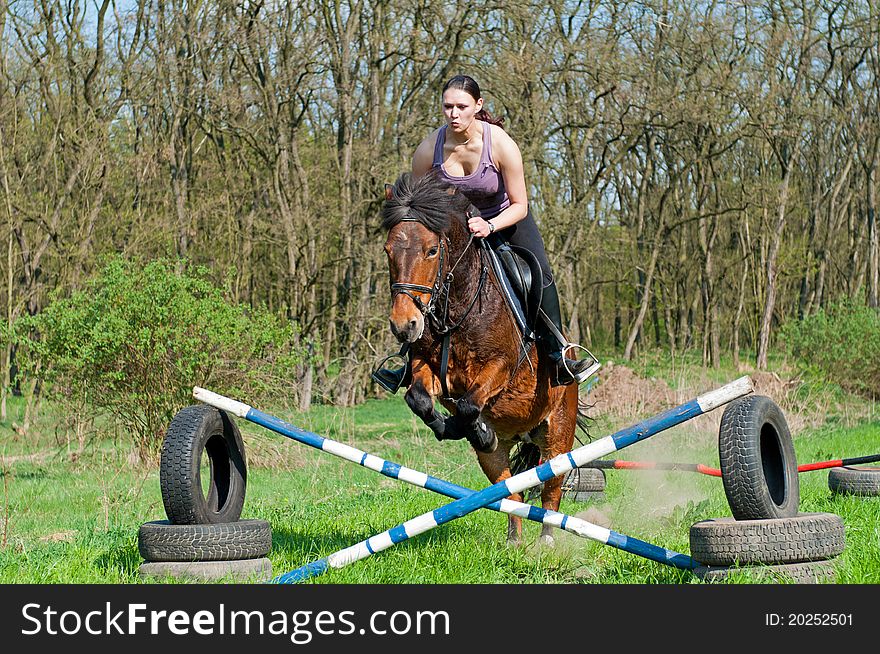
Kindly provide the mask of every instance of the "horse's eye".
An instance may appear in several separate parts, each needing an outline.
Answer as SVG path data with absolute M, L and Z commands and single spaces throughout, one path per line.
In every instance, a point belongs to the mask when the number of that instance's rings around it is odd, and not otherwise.
M 438 247 L 435 246 L 428 250 L 427 255 L 428 258 L 433 257 L 437 255 L 438 251 Z

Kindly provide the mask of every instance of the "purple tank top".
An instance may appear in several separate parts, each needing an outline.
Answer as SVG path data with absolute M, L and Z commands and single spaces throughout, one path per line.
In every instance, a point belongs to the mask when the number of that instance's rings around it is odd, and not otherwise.
M 491 126 L 488 122 L 483 125 L 483 145 L 480 162 L 472 174 L 464 176 L 452 176 L 447 173 L 443 165 L 443 150 L 447 126 L 441 127 L 435 144 L 432 168 L 439 168 L 440 177 L 462 190 L 471 203 L 479 209 L 483 218 L 488 219 L 496 216 L 510 205 L 510 201 L 505 189 L 502 175 L 492 161 L 491 156 Z

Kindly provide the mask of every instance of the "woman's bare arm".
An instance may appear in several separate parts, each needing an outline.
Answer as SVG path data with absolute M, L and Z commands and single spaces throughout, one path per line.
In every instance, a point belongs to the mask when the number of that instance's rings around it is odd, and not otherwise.
M 501 173 L 507 194 L 511 205 L 491 220 L 496 229 L 503 229 L 511 226 L 525 218 L 528 212 L 528 197 L 524 174 L 524 167 L 520 150 L 514 140 L 500 128 L 493 128 L 487 124 L 486 128 L 492 128 L 492 139 L 493 145 L 492 158 L 494 163 Z

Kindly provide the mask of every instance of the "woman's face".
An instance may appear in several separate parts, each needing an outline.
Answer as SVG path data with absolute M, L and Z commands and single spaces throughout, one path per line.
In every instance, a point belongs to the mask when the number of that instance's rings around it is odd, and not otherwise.
M 464 133 L 473 122 L 475 114 L 479 112 L 483 104 L 482 99 L 476 100 L 467 92 L 461 89 L 447 89 L 442 95 L 442 105 L 444 116 L 448 125 L 454 132 Z

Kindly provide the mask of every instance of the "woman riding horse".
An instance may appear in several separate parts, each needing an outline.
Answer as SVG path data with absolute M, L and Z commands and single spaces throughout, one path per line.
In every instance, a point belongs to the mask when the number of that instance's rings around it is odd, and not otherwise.
M 418 147 L 412 160 L 412 175 L 418 178 L 431 172 L 461 191 L 477 209 L 468 221 L 468 230 L 478 238 L 485 238 L 494 233 L 509 244 L 526 248 L 536 256 L 542 272 L 541 318 L 536 326 L 537 337 L 554 363 L 552 383 L 558 385 L 583 382 L 590 376 L 592 361 L 587 359 L 575 360 L 566 357 L 558 293 L 542 239 L 529 209 L 522 158 L 518 146 L 502 128 L 503 121 L 492 117 L 483 107 L 483 99 L 478 84 L 469 76 L 459 75 L 449 80 L 443 88 L 441 107 L 447 124 L 433 131 Z M 405 380 L 407 365 L 397 369 L 379 368 L 372 377 L 386 389 L 395 392 Z
M 405 172 L 386 193 L 381 225 L 389 231 L 386 243 L 392 295 L 391 328 L 398 340 L 410 347 L 412 380 L 404 397 L 409 407 L 441 440 L 467 438 L 476 451 L 479 464 L 492 484 L 511 477 L 510 451 L 518 441 L 536 445 L 545 461 L 571 450 L 578 417 L 578 386 L 552 384 L 557 366 L 547 354 L 529 346 L 521 360 L 520 335 L 515 318 L 501 292 L 498 278 L 489 264 L 486 248 L 469 228 L 469 199 L 434 173 L 417 179 Z M 542 507 L 557 512 L 561 496 L 561 477 L 546 480 L 541 493 Z M 508 525 L 508 540 L 518 542 L 521 534 L 521 517 L 510 515 Z M 443 416 L 434 408 L 435 399 L 452 415 Z M 550 525 L 543 526 L 542 537 L 550 540 Z M 518 493 L 510 499 L 522 501 Z

